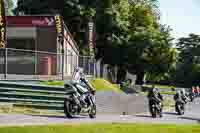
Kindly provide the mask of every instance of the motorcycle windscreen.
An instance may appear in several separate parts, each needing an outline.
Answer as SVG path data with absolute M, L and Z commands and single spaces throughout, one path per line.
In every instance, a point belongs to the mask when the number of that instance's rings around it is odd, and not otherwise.
M 78 90 L 79 88 L 79 92 L 80 91 L 83 93 L 87 93 L 88 91 L 88 89 L 87 88 L 82 86 L 78 84 L 76 86 Z

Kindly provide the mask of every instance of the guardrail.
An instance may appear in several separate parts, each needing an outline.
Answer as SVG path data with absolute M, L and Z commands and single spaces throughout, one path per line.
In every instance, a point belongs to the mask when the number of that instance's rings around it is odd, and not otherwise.
M 12 103 L 15 107 L 16 106 L 30 107 L 38 109 L 58 110 L 63 110 L 63 104 L 66 91 L 67 90 L 63 88 L 65 87 L 56 87 L 41 85 L 16 83 L 6 82 L 0 82 L 0 102 Z

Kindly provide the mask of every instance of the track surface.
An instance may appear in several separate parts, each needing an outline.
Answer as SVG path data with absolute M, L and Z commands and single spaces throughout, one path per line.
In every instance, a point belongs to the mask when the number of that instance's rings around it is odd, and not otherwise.
M 90 119 L 86 116 L 80 116 L 76 118 L 72 119 L 68 119 L 63 116 L 36 116 L 17 114 L 0 114 L 0 125 L 3 126 L 24 125 L 35 125 L 56 124 L 68 124 L 83 123 L 87 124 L 88 123 L 108 123 L 112 122 L 119 123 L 117 122 L 126 123 L 151 123 L 180 124 L 196 124 L 200 123 L 200 98 L 198 98 L 192 103 L 187 104 L 186 109 L 185 115 L 181 116 L 179 116 L 175 113 L 173 109 L 169 112 L 165 112 L 163 118 L 158 118 L 154 119 L 149 116 L 149 114 L 143 114 L 126 116 L 114 115 L 108 115 L 98 114 L 96 119 Z

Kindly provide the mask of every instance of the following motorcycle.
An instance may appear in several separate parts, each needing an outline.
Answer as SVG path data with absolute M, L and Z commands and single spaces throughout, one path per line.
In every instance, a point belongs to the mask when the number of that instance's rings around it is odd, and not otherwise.
M 193 93 L 190 93 L 189 96 L 191 102 L 193 102 L 195 97 Z
M 183 115 L 185 111 L 185 107 L 184 109 L 185 103 L 181 100 L 176 100 L 175 105 L 175 109 L 178 114 L 179 115 Z

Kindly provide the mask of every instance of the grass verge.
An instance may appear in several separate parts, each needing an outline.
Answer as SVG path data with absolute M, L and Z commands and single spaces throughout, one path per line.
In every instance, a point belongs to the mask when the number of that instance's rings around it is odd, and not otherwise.
M 59 86 L 63 87 L 64 85 L 64 81 L 58 81 L 51 80 L 47 81 L 43 81 L 39 83 L 43 85 L 55 86 Z
M 117 92 L 122 92 L 120 88 L 116 85 L 113 84 L 106 80 L 102 79 L 95 79 L 90 81 L 91 83 L 97 91 L 104 91 L 111 90 Z M 44 85 L 57 86 L 64 86 L 64 82 L 62 81 L 44 81 L 40 83 Z
M 6 106 L 0 106 L 0 113 L 14 114 L 18 113 L 16 114 L 20 114 L 35 115 L 39 115 L 37 114 L 44 115 L 63 115 L 63 113 L 61 112 L 51 111 L 43 109 L 37 109 L 25 107 L 18 107 L 14 106 L 10 107 L 5 105 Z
M 134 133 L 157 133 L 199 133 L 200 131 L 200 126 L 198 125 L 168 125 L 144 124 L 117 124 L 112 123 L 114 124 L 102 124 L 80 125 L 76 124 L 72 125 L 67 125 L 47 126 L 35 126 L 15 127 L 0 127 L 0 129 L 1 133 L 36 133 L 40 132 L 45 133 Z
M 175 95 L 177 93 L 174 91 L 163 91 L 161 92 L 160 93 L 160 94 L 165 95 Z M 141 92 L 141 94 L 145 95 L 146 97 L 148 93 L 149 92 Z
M 91 81 L 91 84 L 95 87 L 97 91 L 107 91 L 111 90 L 117 92 L 123 92 L 121 90 L 117 85 L 113 84 L 106 80 L 102 79 L 95 79 Z
M 173 86 L 161 85 L 155 85 L 156 88 L 163 89 L 167 89 L 176 88 Z M 148 88 L 152 88 L 152 85 L 143 85 L 143 86 Z
M 174 107 L 175 105 L 175 104 L 174 100 L 168 97 L 164 98 L 163 104 L 165 108 L 166 106 L 167 108 L 170 107 Z

